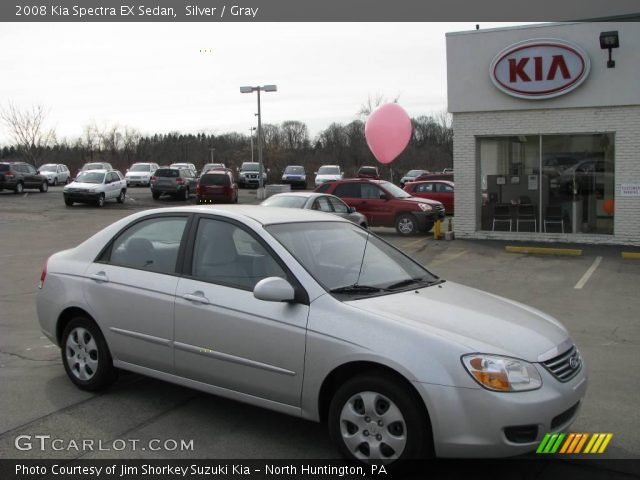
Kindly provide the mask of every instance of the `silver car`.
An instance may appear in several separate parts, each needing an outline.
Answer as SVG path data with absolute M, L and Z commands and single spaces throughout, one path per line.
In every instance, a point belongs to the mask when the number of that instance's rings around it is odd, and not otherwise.
M 565 431 L 576 417 L 587 388 L 587 370 L 569 334 L 557 320 L 529 306 L 438 278 L 377 236 L 337 216 L 314 211 L 256 206 L 192 206 L 142 211 L 120 220 L 73 248 L 50 256 L 42 273 L 37 296 L 37 312 L 44 334 L 61 347 L 62 362 L 70 380 L 84 390 L 99 390 L 113 381 L 120 368 L 306 419 L 327 422 L 330 434 L 342 454 L 366 462 L 387 462 L 433 454 L 445 457 L 489 457 L 515 455 L 533 450 L 547 432 Z
M 261 203 L 262 206 L 280 207 L 287 208 L 297 208 L 321 211 L 334 214 L 351 221 L 356 224 L 366 229 L 368 228 L 367 217 L 356 211 L 355 207 L 350 207 L 339 198 L 333 195 L 311 192 L 291 192 L 272 195 Z

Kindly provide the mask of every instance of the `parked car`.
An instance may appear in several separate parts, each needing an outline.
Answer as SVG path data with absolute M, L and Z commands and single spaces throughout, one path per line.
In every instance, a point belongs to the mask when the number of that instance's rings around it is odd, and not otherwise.
M 127 184 L 123 175 L 118 170 L 88 170 L 81 173 L 75 178 L 73 182 L 65 186 L 63 190 L 64 201 L 67 206 L 71 206 L 75 203 L 84 203 L 95 204 L 99 207 L 103 207 L 107 200 L 113 199 L 120 203 L 125 203 Z
M 0 190 L 5 189 L 12 190 L 17 194 L 23 193 L 24 189 L 38 189 L 42 192 L 48 192 L 48 182 L 46 177 L 37 173 L 36 169 L 30 164 L 23 162 L 0 162 Z
M 231 170 L 210 170 L 200 176 L 197 182 L 196 191 L 196 197 L 197 203 L 217 203 L 221 202 L 230 203 L 238 203 L 238 189 L 232 174 Z
M 243 162 L 239 170 L 238 181 L 238 185 L 240 188 L 253 187 L 259 187 L 260 164 L 257 162 Z M 267 182 L 267 173 L 263 170 L 262 175 L 263 185 Z
M 151 178 L 156 170 L 160 167 L 157 163 L 138 162 L 133 164 L 127 171 L 125 174 L 125 178 L 128 186 L 133 186 L 137 185 L 150 186 Z
M 181 169 L 188 168 L 194 171 L 196 175 L 197 176 L 198 176 L 198 172 L 196 167 L 195 164 L 191 163 L 172 163 L 171 165 L 170 163 L 170 168 L 176 168 Z
M 441 180 L 454 181 L 454 173 L 425 173 L 416 177 L 413 181 L 436 180 Z
M 400 184 L 403 188 L 405 184 L 409 182 L 414 181 L 419 176 L 423 174 L 427 174 L 431 173 L 427 170 L 413 169 L 415 170 L 412 170 L 408 171 L 406 175 L 400 179 Z
M 200 175 L 202 175 L 211 170 L 227 170 L 225 164 L 223 163 L 208 163 L 203 166 Z
M 264 206 L 290 208 L 297 208 L 320 211 L 334 214 L 351 221 L 356 224 L 366 229 L 369 227 L 365 216 L 357 211 L 354 207 L 350 207 L 339 198 L 333 195 L 311 192 L 291 192 L 272 195 L 260 204 Z
M 39 167 L 37 172 L 42 175 L 46 177 L 49 184 L 50 185 L 56 186 L 60 183 L 65 184 L 70 183 L 71 179 L 71 175 L 69 170 L 67 166 L 63 164 L 45 164 Z
M 454 210 L 454 182 L 445 180 L 429 180 L 425 181 L 413 182 L 405 184 L 404 190 L 412 196 L 434 200 L 441 202 L 444 205 L 446 213 L 453 214 Z
M 587 391 L 587 368 L 568 331 L 554 318 L 526 305 L 440 278 L 380 238 L 346 220 L 320 212 L 245 205 L 151 209 L 120 219 L 76 247 L 50 255 L 41 273 L 35 306 L 43 334 L 61 348 L 61 362 L 71 382 L 81 389 L 96 392 L 115 380 L 118 370 L 125 370 L 314 421 L 327 422 L 330 437 L 344 456 L 366 462 L 386 463 L 430 454 L 453 458 L 511 456 L 534 451 L 548 432 L 566 432 L 577 417 Z M 237 427 L 250 432 L 253 420 L 238 419 Z
M 191 193 L 196 192 L 197 179 L 195 171 L 188 167 L 178 168 L 171 167 L 167 168 L 159 168 L 154 174 L 151 179 L 151 186 L 152 198 L 155 200 L 159 199 L 161 195 L 168 194 L 182 199 L 188 201 Z
M 445 219 L 445 207 L 438 201 L 414 197 L 391 183 L 386 181 L 366 179 L 346 179 L 330 182 L 321 186 L 314 191 L 332 194 L 340 198 L 347 204 L 366 216 L 369 226 L 395 227 L 398 233 L 402 235 L 411 235 L 421 232 L 429 232 L 437 219 Z
M 307 188 L 307 177 L 306 172 L 303 166 L 290 165 L 285 168 L 281 180 L 283 184 L 289 184 L 293 188 L 297 187 L 305 189 Z
M 380 179 L 378 168 L 375 166 L 363 166 L 358 169 L 356 176 L 358 178 L 363 178 Z
M 85 171 L 92 170 L 113 170 L 113 168 L 111 164 L 107 162 L 92 162 L 88 163 L 85 163 L 82 168 L 77 171 L 76 178 L 81 172 Z
M 339 180 L 343 178 L 343 174 L 339 166 L 335 165 L 322 165 L 315 174 L 315 186 L 317 187 L 325 182 L 330 181 Z

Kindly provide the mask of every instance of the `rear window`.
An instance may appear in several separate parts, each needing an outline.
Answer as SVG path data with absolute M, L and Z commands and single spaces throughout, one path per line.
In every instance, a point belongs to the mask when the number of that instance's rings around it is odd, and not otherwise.
M 361 167 L 359 170 L 360 173 L 369 174 L 377 174 L 377 168 L 373 167 Z
M 222 185 L 227 186 L 231 184 L 230 179 L 228 175 L 224 174 L 206 174 L 201 176 L 200 181 L 200 185 Z
M 86 164 L 83 168 L 83 170 L 92 170 L 105 169 L 105 168 L 104 164 L 100 163 L 88 163 L 90 164 Z
M 0 170 L 1 172 L 5 172 L 10 170 L 10 165 L 6 164 L 0 164 Z
M 284 195 L 280 196 L 273 196 L 262 202 L 262 206 L 270 206 L 288 208 L 302 208 L 307 201 L 307 197 L 288 195 L 290 196 Z
M 157 170 L 156 169 L 155 176 L 160 177 L 168 177 L 175 178 L 179 177 L 179 170 L 175 169 L 166 168 L 162 168 Z

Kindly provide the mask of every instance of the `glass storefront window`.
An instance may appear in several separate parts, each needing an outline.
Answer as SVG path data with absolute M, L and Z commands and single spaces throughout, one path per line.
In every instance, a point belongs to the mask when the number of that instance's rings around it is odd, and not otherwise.
M 613 234 L 614 202 L 614 134 L 602 134 L 550 135 L 527 135 L 478 138 L 481 178 L 481 205 L 480 226 L 481 230 L 532 232 L 548 232 Z

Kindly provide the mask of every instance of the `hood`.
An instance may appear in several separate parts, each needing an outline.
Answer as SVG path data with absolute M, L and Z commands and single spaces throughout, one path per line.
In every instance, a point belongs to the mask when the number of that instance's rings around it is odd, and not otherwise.
M 73 181 L 69 184 L 65 186 L 63 190 L 74 189 L 88 190 L 93 189 L 99 188 L 103 185 L 101 184 L 97 184 L 85 183 Z
M 537 363 L 541 356 L 567 340 L 569 336 L 567 330 L 555 319 L 531 307 L 485 292 L 451 282 L 446 282 L 440 285 L 389 295 L 347 302 L 352 306 L 377 315 L 381 315 L 392 321 L 399 322 L 467 347 L 470 353 L 474 352 L 506 355 Z
M 422 203 L 432 205 L 430 206 L 442 205 L 442 203 L 436 200 L 418 197 L 410 197 L 406 198 L 395 198 L 396 202 L 398 200 L 416 203 Z

